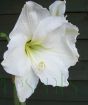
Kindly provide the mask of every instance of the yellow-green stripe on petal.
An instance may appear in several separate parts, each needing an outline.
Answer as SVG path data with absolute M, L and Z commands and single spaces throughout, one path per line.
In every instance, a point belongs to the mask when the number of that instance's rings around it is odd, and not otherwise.
M 40 49 L 44 48 L 42 44 L 41 45 L 40 41 L 34 41 L 30 40 L 26 42 L 25 47 L 25 52 L 28 57 L 31 53 L 32 53 L 39 50 Z

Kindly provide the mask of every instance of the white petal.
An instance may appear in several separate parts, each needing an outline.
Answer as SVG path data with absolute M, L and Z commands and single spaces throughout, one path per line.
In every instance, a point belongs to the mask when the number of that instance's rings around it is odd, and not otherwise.
M 34 73 L 32 69 L 30 69 L 29 72 L 28 72 L 22 77 L 20 77 L 16 76 L 15 79 L 15 83 L 17 91 L 18 99 L 19 97 L 20 102 L 25 102 L 27 98 L 28 98 L 33 94 L 36 87 L 38 83 L 39 78 L 38 80 L 38 78 Z
M 40 24 L 39 24 L 37 29 L 36 30 L 36 31 L 33 36 L 32 40 L 45 40 L 48 35 L 49 32 L 51 32 L 61 26 L 62 24 L 67 23 L 67 19 L 66 21 L 65 17 L 61 16 L 62 17 L 58 16 L 60 17 L 53 16 L 49 16 L 51 17 L 48 17 L 40 22 Z
M 19 36 L 15 36 L 11 38 L 7 46 L 9 49 L 17 48 L 20 47 L 24 47 L 27 41 L 29 40 L 28 37 L 22 34 L 20 35 L 21 34 L 16 34 Z M 23 36 L 22 37 L 22 35 L 23 35 Z
M 50 5 L 49 9 L 51 14 L 55 16 L 57 16 L 64 15 L 66 7 L 66 5 L 65 7 L 66 1 L 55 1 L 54 3 Z
M 62 63 L 62 59 L 61 59 L 59 54 L 54 53 L 47 51 L 43 51 L 36 53 L 34 56 L 34 62 L 32 62 L 32 66 L 34 71 L 39 78 L 40 78 L 41 82 L 42 82 L 46 85 L 59 86 L 63 86 L 61 87 L 65 86 L 69 86 L 67 85 L 69 84 L 67 80 L 68 78 L 68 74 L 69 76 L 67 68 L 63 62 Z
M 64 24 L 60 27 L 48 34 L 47 38 L 46 39 L 43 44 L 44 47 L 49 49 L 53 52 L 56 52 L 57 53 L 62 57 L 63 61 L 68 68 L 71 66 L 75 65 L 78 60 L 79 54 L 78 54 L 76 46 L 75 47 L 76 37 L 77 37 L 79 33 L 78 32 L 78 28 L 75 26 L 69 23 L 66 23 Z
M 1 63 L 5 70 L 7 72 L 13 75 L 21 76 L 25 74 L 31 67 L 31 65 L 30 58 L 27 57 L 25 53 L 24 46 L 19 46 L 21 47 L 17 47 L 8 49 L 4 55 L 4 59 L 2 63 Z
M 79 55 L 76 48 L 75 43 L 76 43 L 76 39 L 79 34 L 79 32 L 78 34 L 79 30 L 76 26 L 71 24 L 72 23 L 69 23 L 64 25 L 65 29 L 65 33 L 66 39 L 67 42 L 69 47 L 75 55 L 79 57 Z
M 10 38 L 13 36 L 21 34 L 20 35 L 22 34 L 23 36 L 23 34 L 28 36 L 30 39 L 32 35 L 40 21 L 50 15 L 47 9 L 45 8 L 44 8 L 36 3 L 31 1 L 30 1 L 26 2 L 26 3 L 23 8 L 21 13 L 16 24 L 14 28 L 10 34 Z

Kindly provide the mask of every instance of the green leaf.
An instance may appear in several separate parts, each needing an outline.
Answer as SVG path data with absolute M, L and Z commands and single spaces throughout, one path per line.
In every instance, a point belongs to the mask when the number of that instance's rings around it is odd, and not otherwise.
M 7 34 L 2 32 L 1 34 L 0 32 L 0 37 L 4 38 L 5 36 L 6 38 Z

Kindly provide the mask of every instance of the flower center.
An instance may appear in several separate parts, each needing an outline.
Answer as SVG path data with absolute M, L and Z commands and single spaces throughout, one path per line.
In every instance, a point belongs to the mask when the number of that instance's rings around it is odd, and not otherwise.
M 40 42 L 41 41 L 34 41 L 30 40 L 26 42 L 25 47 L 25 52 L 27 56 L 31 55 L 31 53 L 32 53 L 39 50 L 39 49 L 43 48 L 43 47 Z
M 37 65 L 38 60 L 37 62 L 34 55 L 34 53 L 38 53 L 35 51 L 40 51 L 38 50 L 42 51 L 39 49 L 46 49 L 41 43 L 40 41 L 34 41 L 30 40 L 26 42 L 25 47 L 25 52 L 28 57 L 30 57 L 32 63 L 36 66 L 39 71 L 40 72 L 44 70 L 46 66 L 44 61 L 42 59 Z

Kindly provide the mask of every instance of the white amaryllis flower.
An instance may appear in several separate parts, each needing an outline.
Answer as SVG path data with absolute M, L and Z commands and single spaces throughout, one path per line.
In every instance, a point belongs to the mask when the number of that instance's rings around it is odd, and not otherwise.
M 8 50 L 5 52 L 4 57 L 2 64 L 6 72 L 15 75 L 15 83 L 17 91 L 18 96 L 20 101 L 23 102 L 29 97 L 30 97 L 37 85 L 39 80 L 46 85 L 59 86 L 63 86 L 61 87 L 68 86 L 68 84 L 69 84 L 67 80 L 69 75 L 68 70 L 69 67 L 75 65 L 78 60 L 79 55 L 75 46 L 76 38 L 78 34 L 78 28 L 67 21 L 65 17 L 64 18 L 65 6 L 65 1 L 55 1 L 51 6 L 50 4 L 49 11 L 45 8 L 34 2 L 30 1 L 28 1 L 24 6 L 17 22 L 14 28 L 10 34 L 9 37 L 10 37 L 10 41 L 8 45 Z

